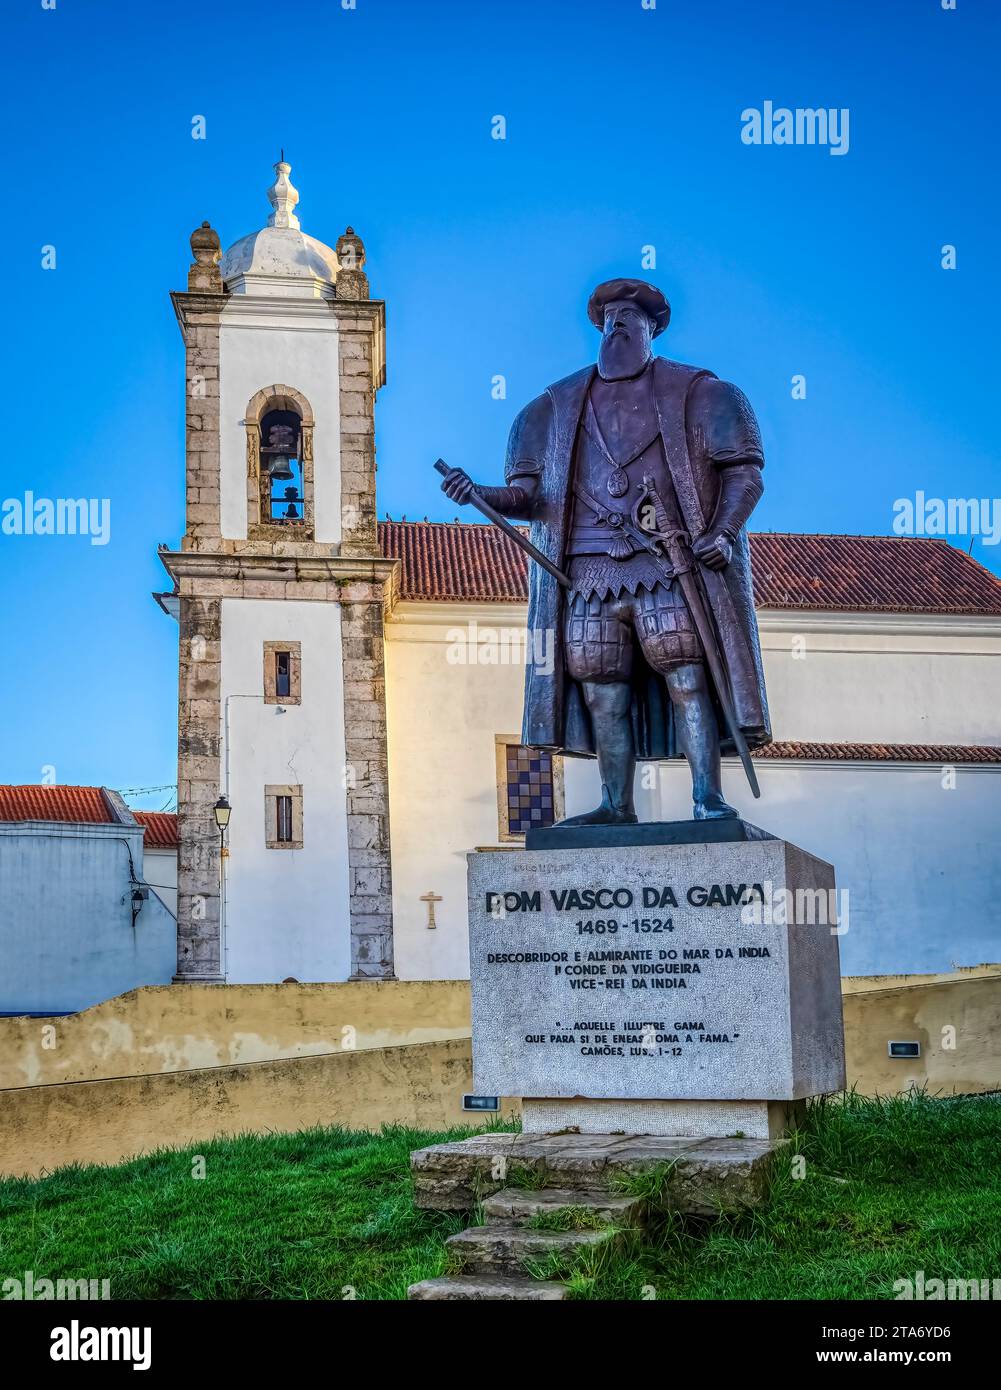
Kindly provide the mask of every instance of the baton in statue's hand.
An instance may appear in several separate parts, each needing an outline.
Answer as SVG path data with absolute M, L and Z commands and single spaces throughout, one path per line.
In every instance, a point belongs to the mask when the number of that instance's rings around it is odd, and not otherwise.
M 468 497 L 468 502 L 486 518 L 501 529 L 518 547 L 547 571 L 566 589 L 571 589 L 570 580 L 558 567 L 529 542 L 525 536 L 482 498 L 473 487 Z M 446 463 L 440 457 L 433 466 L 443 477 L 451 471 Z

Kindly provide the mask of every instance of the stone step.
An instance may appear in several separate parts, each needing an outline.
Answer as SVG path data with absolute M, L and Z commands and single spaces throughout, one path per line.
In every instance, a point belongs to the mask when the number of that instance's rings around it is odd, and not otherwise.
M 585 1251 L 612 1247 L 620 1238 L 619 1233 L 612 1227 L 595 1230 L 553 1231 L 503 1223 L 470 1228 L 447 1239 L 446 1250 L 461 1263 L 462 1273 L 522 1275 L 530 1264 L 548 1265 L 553 1256 L 558 1257 L 561 1266 L 569 1266 Z
M 527 1277 L 480 1274 L 463 1274 L 429 1279 L 413 1285 L 408 1289 L 408 1300 L 420 1301 L 560 1301 L 568 1298 L 565 1285 L 556 1282 L 535 1280 Z
M 769 1169 L 786 1141 L 566 1133 L 545 1135 L 491 1132 L 460 1141 L 429 1146 L 411 1154 L 415 1204 L 422 1209 L 462 1211 L 509 1186 L 512 1178 L 534 1182 L 537 1189 L 608 1189 L 617 1179 L 666 1165 L 672 1167 L 670 1182 L 664 1193 L 664 1205 L 686 1212 L 708 1215 L 739 1210 L 759 1203 L 767 1192 Z
M 622 1228 L 633 1227 L 639 1224 L 642 1216 L 642 1201 L 628 1196 L 615 1196 L 603 1190 L 578 1190 L 566 1188 L 550 1188 L 536 1189 L 506 1188 L 483 1200 L 482 1209 L 487 1226 L 502 1223 L 518 1225 L 526 1225 L 538 1216 L 551 1216 L 567 1208 L 584 1208 L 606 1225 Z M 578 1229 L 589 1229 L 586 1225 Z

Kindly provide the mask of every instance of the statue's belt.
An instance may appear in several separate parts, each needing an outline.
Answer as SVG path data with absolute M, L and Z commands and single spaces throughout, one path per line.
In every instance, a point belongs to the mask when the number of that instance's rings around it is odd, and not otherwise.
M 649 500 L 648 489 L 641 493 L 630 515 L 605 506 L 592 496 L 579 482 L 574 482 L 572 490 L 577 499 L 593 512 L 600 526 L 592 528 L 572 527 L 571 539 L 586 529 L 598 532 L 594 537 L 611 534 L 611 544 L 607 553 L 614 559 L 627 559 L 638 551 L 645 551 L 653 557 L 666 578 L 671 579 L 692 569 L 694 562 L 691 556 L 689 534 L 681 527 L 653 532 L 640 525 L 638 518 L 639 511 Z

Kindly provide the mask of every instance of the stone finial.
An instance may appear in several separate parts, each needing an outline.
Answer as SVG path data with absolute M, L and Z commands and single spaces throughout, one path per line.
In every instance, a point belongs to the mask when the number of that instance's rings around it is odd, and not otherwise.
M 218 264 L 222 255 L 219 235 L 206 219 L 191 235 L 190 243 L 194 260 L 189 269 L 188 278 L 188 289 L 218 292 L 223 288 Z
M 221 245 L 219 236 L 206 219 L 191 235 L 190 243 L 195 262 L 201 265 L 215 264 L 219 261 L 221 253 Z
M 339 237 L 335 249 L 339 266 L 336 281 L 336 298 L 353 299 L 367 299 L 369 295 L 369 282 L 364 270 L 366 254 L 362 240 L 349 225 L 344 233 Z
M 299 201 L 299 194 L 288 178 L 292 167 L 282 158 L 274 167 L 276 175 L 275 183 L 269 188 L 267 195 L 273 209 L 267 223 L 268 227 L 299 229 L 300 224 L 294 210 Z

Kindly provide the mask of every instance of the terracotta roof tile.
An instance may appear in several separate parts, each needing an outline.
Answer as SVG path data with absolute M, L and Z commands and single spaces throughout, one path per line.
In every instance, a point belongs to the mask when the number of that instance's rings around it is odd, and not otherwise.
M 30 820 L 42 820 L 75 823 L 106 824 L 116 821 L 99 787 L 29 785 L 0 786 L 0 821 L 15 822 Z
M 1001 581 L 967 553 L 939 539 L 873 536 L 801 535 L 764 533 L 751 535 L 752 561 L 757 606 L 841 610 L 930 612 L 964 614 L 1001 614 Z
M 518 601 L 527 598 L 527 562 L 515 544 L 494 526 L 458 523 L 401 522 L 386 521 L 379 524 L 380 545 L 385 556 L 403 559 L 400 598 Z
M 135 810 L 133 814 L 137 822 L 145 828 L 144 843 L 147 848 L 177 848 L 179 841 L 178 836 L 177 813 Z
M 773 534 L 753 534 L 750 538 L 757 607 L 843 611 L 910 612 L 1001 615 L 1001 582 L 968 554 L 939 539 L 883 537 Z M 412 600 L 523 601 L 527 598 L 527 563 L 519 549 L 495 527 L 478 524 L 386 521 L 379 524 L 380 545 L 385 556 L 402 559 L 399 597 Z

